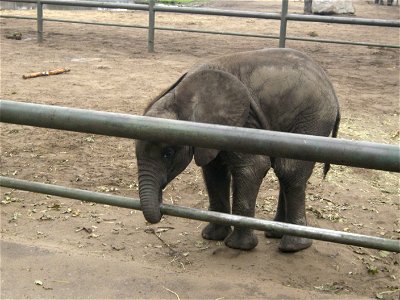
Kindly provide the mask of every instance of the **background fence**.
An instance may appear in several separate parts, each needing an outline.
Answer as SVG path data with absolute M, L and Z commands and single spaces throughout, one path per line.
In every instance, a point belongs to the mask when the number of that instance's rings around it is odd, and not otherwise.
M 348 24 L 368 26 L 400 27 L 400 21 L 394 20 L 371 19 L 348 17 L 324 16 L 292 14 L 288 14 L 289 0 L 282 0 L 281 13 L 270 13 L 243 11 L 226 10 L 206 8 L 163 6 L 155 4 L 155 0 L 149 0 L 149 5 L 139 4 L 111 3 L 106 2 L 63 0 L 0 0 L 5 2 L 35 3 L 37 7 L 37 18 L 16 16 L 0 16 L 4 18 L 37 19 L 37 38 L 40 43 L 43 39 L 43 22 L 47 21 L 107 26 L 115 26 L 148 29 L 148 52 L 154 52 L 154 34 L 155 30 L 179 31 L 197 33 L 228 35 L 260 38 L 279 39 L 279 47 L 285 47 L 286 40 L 327 43 L 358 45 L 361 46 L 373 46 L 395 48 L 400 48 L 400 45 L 392 45 L 349 41 L 337 40 L 308 38 L 300 37 L 291 37 L 286 35 L 287 21 L 315 22 L 341 24 Z M 280 31 L 279 36 L 252 34 L 248 34 L 236 32 L 227 32 L 196 30 L 181 28 L 159 27 L 155 27 L 155 16 L 156 12 L 161 12 L 209 15 L 248 18 L 253 18 L 280 21 Z M 46 4 L 69 6 L 135 10 L 148 11 L 149 15 L 149 22 L 148 26 L 140 25 L 128 25 L 105 23 L 44 18 L 42 6 Z

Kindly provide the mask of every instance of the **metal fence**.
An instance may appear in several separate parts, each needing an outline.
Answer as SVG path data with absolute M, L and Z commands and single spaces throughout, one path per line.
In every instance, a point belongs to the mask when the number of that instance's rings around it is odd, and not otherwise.
M 165 141 L 176 144 L 184 144 L 218 149 L 292 158 L 390 171 L 400 172 L 400 150 L 398 146 L 364 142 L 360 142 L 294 134 L 242 128 L 233 128 L 224 126 L 158 119 L 153 118 L 34 104 L 0 100 L 0 108 L 1 122 L 129 138 Z M 370 43 L 290 37 L 286 35 L 287 21 L 316 22 L 373 26 L 400 27 L 400 22 L 395 20 L 387 20 L 288 14 L 288 0 L 282 0 L 281 13 L 268 13 L 200 8 L 157 6 L 154 0 L 150 0 L 148 5 L 64 0 L 6 0 L 11 2 L 35 3 L 37 7 L 37 18 L 14 16 L 0 16 L 6 18 L 37 19 L 37 36 L 40 43 L 43 39 L 43 22 L 48 21 L 110 26 L 116 26 L 148 29 L 148 51 L 154 51 L 154 30 L 165 30 L 252 37 L 279 39 L 279 47 L 285 47 L 286 40 L 310 41 L 316 42 L 400 48 L 400 45 L 386 45 Z M 216 223 L 246 227 L 261 230 L 271 230 L 286 234 L 339 243 L 400 252 L 400 241 L 349 233 L 263 220 L 163 204 L 160 209 L 164 214 Z M 162 12 L 224 16 L 246 18 L 280 20 L 280 36 L 274 36 L 227 32 L 207 31 L 178 28 L 155 27 L 155 12 Z M 43 8 L 44 4 L 149 11 L 149 26 L 101 23 L 55 19 L 47 19 L 43 17 Z M 139 201 L 128 198 L 26 181 L 10 178 L 0 177 L 0 186 L 42 193 L 140 210 Z
M 202 124 L 184 121 L 171 120 L 70 108 L 0 100 L 0 108 L 1 122 L 64 130 L 138 139 L 143 139 L 183 145 L 190 145 L 225 150 L 236 151 L 299 159 L 334 163 L 396 172 L 400 172 L 400 146 L 344 140 L 245 128 L 237 128 L 211 124 Z M 161 208 L 162 213 L 169 215 L 216 223 L 245 227 L 261 230 L 270 230 L 286 234 L 339 243 L 379 249 L 396 252 L 400 252 L 400 241 L 350 233 L 290 224 L 182 207 L 163 204 Z M 27 181 L 4 177 L 0 177 L 0 186 L 42 193 L 75 199 L 106 204 L 140 210 L 140 201 L 124 197 L 110 195 Z
M 275 39 L 279 39 L 279 47 L 285 47 L 286 40 L 327 43 L 356 45 L 363 46 L 372 46 L 394 48 L 400 48 L 400 45 L 395 45 L 359 42 L 325 39 L 321 39 L 286 36 L 287 21 L 315 22 L 324 23 L 347 24 L 370 26 L 395 27 L 400 27 L 400 21 L 394 20 L 371 19 L 348 17 L 324 16 L 289 14 L 288 11 L 289 4 L 288 0 L 282 0 L 281 13 L 269 13 L 245 11 L 238 11 L 206 8 L 184 7 L 162 6 L 155 4 L 155 0 L 149 0 L 149 5 L 141 4 L 135 4 L 113 3 L 90 1 L 58 0 L 0 0 L 6 2 L 36 3 L 37 7 L 37 17 L 8 16 L 2 15 L 0 17 L 7 18 L 32 19 L 37 21 L 37 38 L 40 43 L 43 39 L 43 22 L 47 21 L 109 26 L 115 26 L 148 29 L 148 52 L 154 52 L 154 34 L 155 30 L 179 31 L 188 32 L 210 34 L 227 35 L 249 37 Z M 271 20 L 280 20 L 280 32 L 279 36 L 265 35 L 246 33 L 232 32 L 208 31 L 181 28 L 161 27 L 155 26 L 155 16 L 156 12 L 162 12 L 192 14 L 210 15 Z M 68 20 L 43 18 L 43 4 L 84 7 L 90 7 L 114 9 L 120 9 L 148 11 L 149 15 L 149 22 L 148 26 L 138 25 L 130 25 Z

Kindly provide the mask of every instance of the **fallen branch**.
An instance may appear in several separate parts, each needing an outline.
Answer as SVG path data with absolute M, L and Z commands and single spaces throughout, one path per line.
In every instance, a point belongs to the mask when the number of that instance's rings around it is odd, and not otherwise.
M 57 69 L 51 70 L 43 72 L 38 72 L 27 74 L 22 76 L 23 79 L 27 79 L 39 77 L 44 76 L 56 75 L 66 73 L 70 71 L 70 69 L 64 68 L 59 68 Z

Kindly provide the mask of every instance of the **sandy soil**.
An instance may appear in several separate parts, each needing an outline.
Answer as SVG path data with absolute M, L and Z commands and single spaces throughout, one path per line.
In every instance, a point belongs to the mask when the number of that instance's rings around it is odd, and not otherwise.
M 257 232 L 259 244 L 255 250 L 246 252 L 229 249 L 220 243 L 202 240 L 200 233 L 204 223 L 166 216 L 160 224 L 148 226 L 140 212 L 8 189 L 1 189 L 1 298 L 158 298 L 255 299 L 364 298 L 399 299 L 399 254 L 317 241 L 307 250 L 294 254 L 282 254 L 277 251 L 277 241 L 265 239 L 262 232 Z M 258 39 L 156 31 L 156 53 L 147 54 L 146 30 L 45 22 L 43 44 L 36 44 L 35 21 L 2 18 L 1 23 L 1 98 L 22 101 L 134 114 L 141 114 L 147 102 L 193 64 L 218 55 L 238 51 L 277 46 L 277 41 Z M 1 175 L 138 198 L 134 144 L 131 140 L 1 124 Z M 308 53 L 326 69 L 336 89 L 342 108 L 341 138 L 399 144 L 399 50 L 296 42 L 289 42 L 288 46 Z M 399 205 L 399 174 L 334 165 L 326 180 L 322 180 L 321 166 L 318 165 L 309 183 L 307 194 L 307 215 L 311 226 L 398 239 L 400 230 Z M 341 25 L 289 23 L 288 34 L 292 35 L 399 44 L 399 30 L 395 28 L 377 28 Z M 275 21 L 236 19 L 220 17 L 158 14 L 157 25 L 215 30 L 278 34 L 279 23 Z M 208 200 L 199 169 L 193 164 L 164 191 L 165 202 L 206 209 Z M 45 17 L 93 20 L 116 23 L 145 25 L 148 17 L 142 12 L 78 11 L 45 11 Z M 266 177 L 258 198 L 257 217 L 271 219 L 276 208 L 277 186 L 276 178 L 271 173 Z M 371 1 L 354 1 L 358 17 L 399 19 L 399 7 L 374 6 Z M 212 1 L 208 6 L 278 12 L 279 1 Z M 68 74 L 23 80 L 23 74 L 51 69 L 65 66 L 71 69 Z M 1 11 L 2 15 L 35 15 L 34 11 Z M 302 12 L 301 1 L 290 1 L 291 12 Z M 5 35 L 22 32 L 22 40 L 5 39 Z

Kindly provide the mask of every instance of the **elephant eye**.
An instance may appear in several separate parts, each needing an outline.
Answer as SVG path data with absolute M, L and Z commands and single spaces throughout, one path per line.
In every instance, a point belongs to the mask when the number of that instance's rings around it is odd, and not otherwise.
M 163 150 L 162 157 L 165 159 L 169 159 L 174 156 L 175 152 L 175 150 L 173 148 L 169 147 L 170 148 L 166 148 Z

